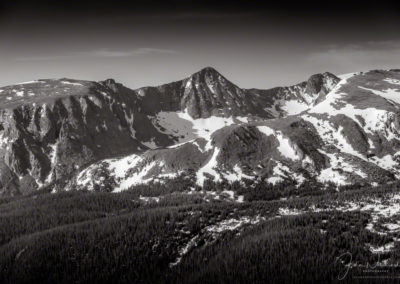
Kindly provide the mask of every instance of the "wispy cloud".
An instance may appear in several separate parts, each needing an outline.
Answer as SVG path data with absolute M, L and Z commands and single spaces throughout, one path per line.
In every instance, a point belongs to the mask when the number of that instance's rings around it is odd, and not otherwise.
M 320 46 L 318 51 L 311 52 L 307 57 L 306 60 L 311 66 L 331 66 L 332 69 L 345 70 L 360 71 L 367 70 L 371 68 L 397 68 L 400 64 L 400 40 L 387 40 L 385 41 L 370 41 L 339 45 L 335 44 L 330 45 Z M 354 70 L 354 68 L 362 68 L 359 70 Z
M 376 50 L 380 51 L 387 50 L 395 50 L 400 49 L 400 40 L 383 40 L 381 41 L 367 41 L 355 43 L 341 44 L 331 44 L 322 46 L 322 48 L 326 49 L 328 51 L 339 51 L 343 50 L 352 51 L 367 51 Z
M 154 54 L 173 54 L 178 53 L 174 50 L 169 49 L 149 48 L 137 48 L 137 49 L 121 51 L 123 50 L 108 50 L 104 49 L 100 50 L 95 50 L 81 53 L 81 55 L 93 56 L 96 57 L 125 57 L 138 56 Z
M 123 50 L 98 49 L 94 50 L 68 53 L 64 54 L 58 54 L 41 56 L 25 56 L 16 58 L 16 60 L 21 61 L 26 61 L 49 60 L 65 59 L 78 58 L 114 58 L 133 57 L 137 57 L 150 55 L 165 54 L 174 54 L 179 53 L 175 50 L 145 47 L 135 48 L 137 49 Z

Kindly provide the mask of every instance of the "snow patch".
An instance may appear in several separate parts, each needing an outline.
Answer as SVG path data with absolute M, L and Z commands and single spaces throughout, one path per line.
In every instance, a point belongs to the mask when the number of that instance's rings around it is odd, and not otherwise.
M 195 139 L 185 142 L 180 143 L 172 145 L 172 146 L 167 147 L 168 149 L 172 149 L 180 147 L 186 144 L 191 143 L 195 141 Z
M 294 216 L 303 214 L 306 212 L 297 209 L 295 208 L 289 208 L 285 207 L 287 208 L 279 208 L 278 213 L 279 215 L 284 216 Z
M 267 181 L 272 184 L 275 185 L 278 183 L 282 182 L 285 180 L 281 177 L 274 176 L 269 178 L 268 177 Z
M 239 181 L 243 179 L 243 178 L 250 179 L 254 179 L 254 177 L 252 176 L 250 176 L 242 172 L 242 169 L 237 165 L 236 164 L 233 168 L 233 171 L 227 174 L 223 174 L 224 178 L 228 180 L 230 182 Z
M 35 80 L 31 80 L 33 81 L 28 81 L 15 84 L 16 85 L 33 84 L 34 83 L 44 83 L 46 82 Z
M 382 81 L 384 81 L 394 85 L 400 85 L 400 80 L 391 78 L 387 78 Z
M 289 159 L 294 160 L 298 160 L 301 158 L 300 157 L 297 152 L 293 147 L 289 138 L 283 136 L 283 134 L 279 131 L 276 132 L 276 138 L 278 139 L 280 146 L 279 144 L 278 149 L 282 155 Z
M 216 131 L 224 127 L 235 124 L 232 117 L 227 118 L 223 117 L 212 116 L 208 118 L 204 118 L 194 119 L 191 117 L 186 109 L 184 112 L 179 112 L 177 113 L 180 118 L 190 122 L 192 125 L 193 132 L 191 132 L 197 136 L 195 137 L 201 137 L 209 141 L 211 140 L 211 135 Z
M 155 149 L 158 148 L 158 147 L 154 139 L 154 137 L 152 137 L 150 141 L 143 142 L 141 143 L 151 149 Z
M 229 117 L 229 118 L 214 116 L 207 118 L 203 118 L 193 119 L 188 113 L 187 109 L 182 112 L 159 112 L 156 117 L 152 118 L 153 124 L 158 130 L 160 132 L 174 137 L 178 140 L 178 144 L 190 141 L 200 137 L 208 141 L 208 142 L 204 150 L 207 151 L 211 149 L 211 135 L 216 131 L 226 126 L 235 124 L 234 120 L 238 117 Z M 239 117 L 239 121 L 243 121 L 243 118 Z
M 57 155 L 58 144 L 56 143 L 52 145 L 50 145 L 50 151 L 49 155 L 50 161 L 50 172 L 46 179 L 45 183 L 49 183 L 51 182 L 53 177 L 54 167 L 56 165 Z
M 370 245 L 370 251 L 374 254 L 386 253 L 392 251 L 394 248 L 394 242 L 390 242 L 392 243 L 388 243 L 382 246 L 374 246 Z
M 306 103 L 296 100 L 290 100 L 288 101 L 287 101 L 279 107 L 282 109 L 288 114 L 286 115 L 295 115 L 305 111 L 309 109 L 309 104 L 306 104 L 312 102 L 312 100 L 309 100 L 311 101 Z
M 249 119 L 250 118 L 246 117 L 235 116 L 235 120 L 236 119 L 243 123 L 249 123 Z
M 140 195 L 139 198 L 139 200 L 144 202 L 147 203 L 154 202 L 159 203 L 160 201 L 160 197 L 147 197 Z
M 266 181 L 273 184 L 274 185 L 280 182 L 284 181 L 284 178 L 289 178 L 298 182 L 298 186 L 299 185 L 305 181 L 305 179 L 303 175 L 295 172 L 292 172 L 290 168 L 288 166 L 284 165 L 279 161 L 274 160 L 276 164 L 276 165 L 273 169 L 273 171 L 272 176 L 266 179 Z
M 19 91 L 12 90 L 15 91 L 16 95 L 19 97 L 23 97 L 24 95 L 24 91 L 23 90 Z
M 243 216 L 237 219 L 236 218 L 232 218 L 224 220 L 214 225 L 211 225 L 205 228 L 209 232 L 217 233 L 221 233 L 225 231 L 232 231 L 237 229 L 247 224 L 249 224 L 253 225 L 265 220 L 265 218 L 260 216 L 261 215 L 257 215 L 256 217 Z
M 181 118 L 177 112 L 166 112 L 162 111 L 157 114 L 153 119 L 152 117 L 153 124 L 157 129 L 160 132 L 168 135 L 173 136 L 178 138 L 178 144 L 182 143 L 187 142 L 194 139 L 198 136 L 193 132 L 193 122 Z
M 205 179 L 204 173 L 214 176 L 214 181 L 218 181 L 221 179 L 220 178 L 219 174 L 215 171 L 215 169 L 218 165 L 217 160 L 220 150 L 219 148 L 215 147 L 212 156 L 208 162 L 201 168 L 200 168 L 196 174 L 197 182 L 198 185 L 203 186 Z
M 264 134 L 268 136 L 273 135 L 276 137 L 279 143 L 278 149 L 281 154 L 285 157 L 292 160 L 298 160 L 301 158 L 300 157 L 297 152 L 293 146 L 294 145 L 288 138 L 283 135 L 281 131 L 275 131 L 271 128 L 267 126 L 257 126 L 257 129 Z
M 70 85 L 79 86 L 84 86 L 80 83 L 67 81 L 61 81 L 62 84 Z
M 254 217 L 248 216 L 243 216 L 239 218 L 232 218 L 221 221 L 215 224 L 204 227 L 200 232 L 200 233 L 194 236 L 183 246 L 178 250 L 178 255 L 175 261 L 169 264 L 171 268 L 179 264 L 184 256 L 190 252 L 193 248 L 197 246 L 199 241 L 200 241 L 201 237 L 211 238 L 211 240 L 215 240 L 223 233 L 229 231 L 235 231 L 240 229 L 246 225 L 254 225 L 260 222 L 265 220 L 265 217 L 258 215 Z
M 269 127 L 267 126 L 257 126 L 257 129 L 264 134 L 268 136 L 273 135 L 274 135 L 275 131 Z
M 378 166 L 382 168 L 387 170 L 391 170 L 399 164 L 392 158 L 396 155 L 391 155 L 389 154 L 380 158 L 379 158 L 375 156 L 369 159 Z

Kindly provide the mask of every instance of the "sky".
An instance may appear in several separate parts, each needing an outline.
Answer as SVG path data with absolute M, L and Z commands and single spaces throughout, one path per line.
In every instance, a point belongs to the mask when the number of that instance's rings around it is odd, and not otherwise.
M 260 1 L 167 1 L 124 1 L 120 0 L 87 2 L 74 0 L 66 1 L 28 1 L 14 0 L 0 6 L 0 86 L 44 78 L 71 78 L 96 81 L 112 78 L 131 88 L 159 85 L 184 78 L 207 66 L 212 66 L 232 82 L 243 88 L 267 88 L 290 85 L 306 80 L 312 74 L 328 71 L 337 75 L 351 72 L 378 69 L 400 68 L 400 8 L 391 2 L 375 1 L 309 1 L 292 4 L 288 1 L 278 1 L 273 5 L 267 5 Z

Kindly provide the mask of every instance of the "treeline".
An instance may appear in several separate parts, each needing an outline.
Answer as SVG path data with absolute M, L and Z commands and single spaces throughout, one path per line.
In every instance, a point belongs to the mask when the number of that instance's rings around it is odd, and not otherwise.
M 147 184 L 133 186 L 126 192 L 135 196 L 160 196 L 177 192 L 186 192 L 190 191 L 199 192 L 212 192 L 233 191 L 236 196 L 243 196 L 245 201 L 251 202 L 254 201 L 267 201 L 276 200 L 284 198 L 312 196 L 319 196 L 329 194 L 334 194 L 340 192 L 368 190 L 386 192 L 389 190 L 395 190 L 400 189 L 400 181 L 391 182 L 391 183 L 374 186 L 366 183 L 358 183 L 342 186 L 338 186 L 331 182 L 323 184 L 313 179 L 307 180 L 301 184 L 293 180 L 285 180 L 276 184 L 270 183 L 264 180 L 252 180 L 244 178 L 240 181 L 235 181 L 231 183 L 224 181 L 215 182 L 209 179 L 205 180 L 203 187 L 198 186 L 193 176 L 189 174 L 172 180 L 165 180 L 162 182 L 151 182 Z

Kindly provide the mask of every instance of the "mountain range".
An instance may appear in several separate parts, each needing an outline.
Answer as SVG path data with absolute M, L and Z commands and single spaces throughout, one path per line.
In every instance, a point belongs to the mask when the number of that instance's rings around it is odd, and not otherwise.
M 0 88 L 0 191 L 2 195 L 24 194 L 47 188 L 56 191 L 70 190 L 121 191 L 140 184 L 161 183 L 178 178 L 192 179 L 194 187 L 203 187 L 207 181 L 228 183 L 248 181 L 269 183 L 273 185 L 290 182 L 300 185 L 305 182 L 327 185 L 343 186 L 355 184 L 369 184 L 373 186 L 394 181 L 400 176 L 399 158 L 400 150 L 400 70 L 375 70 L 336 76 L 328 72 L 311 76 L 308 80 L 289 87 L 279 87 L 265 90 L 240 88 L 211 67 L 207 67 L 182 80 L 155 87 L 146 87 L 132 90 L 111 79 L 98 82 L 68 79 L 41 79 Z

